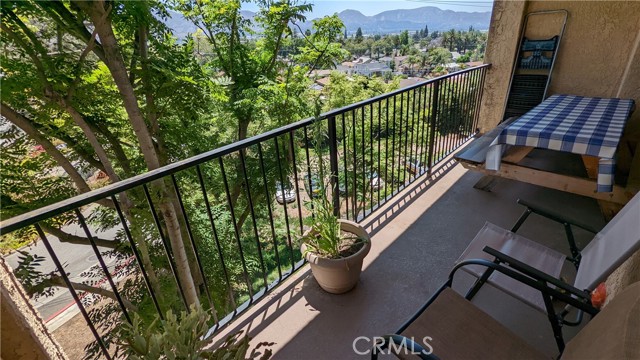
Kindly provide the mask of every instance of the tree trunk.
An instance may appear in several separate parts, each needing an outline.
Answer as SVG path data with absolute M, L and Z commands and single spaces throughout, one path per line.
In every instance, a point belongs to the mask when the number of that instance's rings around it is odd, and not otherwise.
M 46 152 L 55 160 L 57 164 L 63 168 L 76 186 L 79 192 L 87 192 L 91 190 L 89 186 L 67 158 L 41 133 L 38 131 L 30 120 L 10 107 L 2 101 L 0 108 L 0 114 L 23 131 L 30 137 L 43 147 Z
M 163 135 L 160 129 L 153 90 L 152 79 L 148 64 L 149 64 L 148 53 L 148 29 L 145 25 L 141 25 L 138 31 L 138 48 L 140 57 L 141 73 L 141 80 L 145 96 L 147 121 L 150 125 L 152 135 L 156 141 L 157 156 L 161 166 L 168 164 L 167 152 Z M 200 285 L 204 283 L 203 278 L 204 274 L 201 274 L 194 255 L 195 251 L 190 242 L 186 242 L 189 236 L 186 230 L 186 223 L 184 220 L 187 215 L 183 213 L 176 194 L 172 189 L 172 184 L 166 183 L 168 199 L 177 215 L 178 226 L 181 231 L 181 237 L 184 241 L 184 246 L 190 251 L 185 251 L 187 255 L 192 277 L 195 284 Z
M 138 139 L 143 156 L 149 170 L 157 169 L 160 164 L 150 133 L 138 104 L 137 99 L 129 79 L 121 52 L 111 24 L 105 1 L 78 1 L 74 3 L 90 17 L 98 33 L 101 44 L 105 54 L 106 64 L 120 93 L 132 127 Z M 182 284 L 188 304 L 199 304 L 199 301 L 190 268 L 176 212 L 171 202 L 167 200 L 168 191 L 163 181 L 157 181 L 153 183 L 160 189 L 161 194 L 159 208 L 164 218 L 175 259 L 178 275 Z

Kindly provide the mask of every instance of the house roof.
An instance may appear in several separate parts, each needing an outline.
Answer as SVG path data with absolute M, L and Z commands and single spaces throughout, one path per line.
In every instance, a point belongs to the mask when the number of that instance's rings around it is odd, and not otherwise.
M 474 62 L 469 62 L 465 63 L 467 66 L 472 67 L 479 66 L 484 64 L 483 61 L 472 61 Z
M 323 86 L 323 87 L 329 84 L 330 82 L 330 77 L 324 77 L 326 78 L 321 78 L 316 80 L 315 82 L 319 85 Z
M 399 84 L 399 88 L 401 89 L 421 82 L 426 81 L 426 79 L 418 77 L 408 77 L 410 78 L 402 79 L 400 80 Z
M 329 76 L 332 70 L 328 69 L 321 69 L 317 70 L 313 70 L 310 75 L 312 77 L 316 76 L 320 77 L 324 77 Z

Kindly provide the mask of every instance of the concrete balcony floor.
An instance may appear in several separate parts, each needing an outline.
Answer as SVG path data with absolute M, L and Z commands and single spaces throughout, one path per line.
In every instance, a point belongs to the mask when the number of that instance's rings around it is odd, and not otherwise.
M 222 332 L 220 336 L 244 329 L 253 337 L 253 343 L 270 342 L 275 359 L 364 359 L 369 357 L 354 353 L 352 344 L 358 336 L 372 337 L 393 332 L 421 306 L 445 281 L 455 261 L 486 220 L 508 229 L 513 225 L 524 209 L 515 202 L 519 198 L 536 200 L 595 224 L 604 224 L 596 200 L 504 179 L 499 180 L 491 192 L 474 189 L 473 185 L 482 175 L 465 169 L 449 158 L 435 169 L 430 177 L 424 176 L 367 219 L 364 224 L 372 236 L 372 249 L 365 261 L 360 281 L 354 290 L 344 295 L 331 295 L 321 290 L 306 266 Z M 557 355 L 557 349 L 545 315 L 486 285 L 474 299 L 475 303 L 533 345 L 552 356 Z M 518 233 L 568 254 L 562 226 L 533 214 Z M 593 235 L 578 229 L 575 233 L 580 248 L 590 241 Z M 468 288 L 471 280 L 461 275 L 453 287 L 461 292 Z M 577 329 L 565 328 L 565 339 L 570 339 Z M 356 344 L 359 351 L 367 350 L 366 341 Z

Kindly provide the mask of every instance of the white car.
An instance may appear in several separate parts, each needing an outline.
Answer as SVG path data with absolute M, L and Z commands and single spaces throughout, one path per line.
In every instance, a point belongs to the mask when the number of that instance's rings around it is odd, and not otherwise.
M 284 185 L 281 183 L 276 181 L 276 190 L 275 195 L 277 202 L 281 204 L 288 203 L 292 202 L 296 200 L 296 193 L 291 184 L 287 181 Z
M 384 185 L 384 180 L 383 180 L 379 177 L 378 173 L 374 171 L 373 173 L 368 174 L 369 182 L 370 185 L 372 190 L 377 190 L 381 189 Z

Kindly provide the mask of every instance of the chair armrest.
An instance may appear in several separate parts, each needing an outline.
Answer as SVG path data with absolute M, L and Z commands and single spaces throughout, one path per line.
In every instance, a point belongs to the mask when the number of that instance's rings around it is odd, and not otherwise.
M 562 224 L 567 223 L 575 226 L 595 234 L 601 231 L 591 225 L 569 217 L 563 214 L 557 212 L 552 209 L 546 208 L 538 204 L 534 204 L 530 202 L 521 199 L 517 199 L 517 203 L 526 207 L 532 212 Z
M 374 337 L 375 341 L 371 353 L 371 359 L 373 360 L 377 359 L 378 354 L 383 352 L 384 349 L 389 349 L 389 351 L 396 355 L 400 354 L 405 355 L 414 355 L 424 360 L 439 360 L 439 358 L 430 351 L 425 349 L 422 346 L 411 339 L 398 334 L 391 334 L 378 337 Z
M 536 280 L 541 280 L 580 298 L 590 301 L 590 293 L 586 291 L 578 289 L 560 280 L 534 268 L 529 265 L 507 255 L 499 251 L 488 246 L 485 246 L 483 251 L 493 256 L 501 262 L 506 264 L 510 267 Z
M 490 261 L 483 259 L 471 259 L 465 260 L 457 264 L 451 271 L 446 285 L 451 286 L 456 272 L 461 268 L 466 266 L 477 265 L 499 272 L 554 298 L 592 315 L 598 314 L 598 310 L 591 305 L 589 293 L 577 289 L 514 259 L 513 262 L 506 261 L 512 258 L 485 246 L 485 252 L 487 248 L 494 251 L 496 255 L 504 255 L 505 257 L 503 261 L 510 266 L 504 266 L 499 263 Z M 576 292 L 566 292 L 560 291 L 554 284 L 562 285 L 561 289 L 566 291 L 565 287 Z M 513 268 L 511 264 L 516 264 Z M 549 283 L 554 286 L 548 286 Z M 524 266 L 516 267 L 523 264 Z

